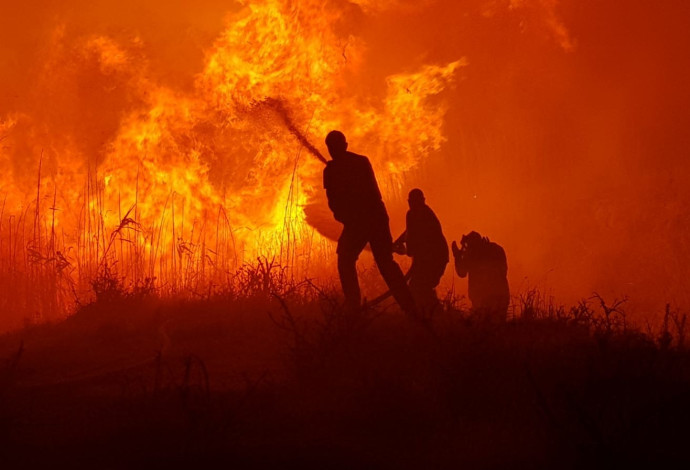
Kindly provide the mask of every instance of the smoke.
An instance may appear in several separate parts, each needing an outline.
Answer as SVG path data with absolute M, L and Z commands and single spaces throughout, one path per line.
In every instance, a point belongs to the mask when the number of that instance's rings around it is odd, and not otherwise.
M 112 171 L 111 185 L 137 179 L 140 171 L 151 175 L 148 193 L 175 180 L 179 190 L 197 195 L 198 212 L 225 199 L 234 225 L 265 224 L 283 193 L 275 181 L 290 180 L 296 160 L 291 145 L 301 145 L 318 158 L 325 131 L 342 128 L 355 151 L 370 156 L 386 195 L 394 232 L 402 229 L 407 188 L 421 186 L 451 241 L 474 229 L 505 247 L 513 292 L 536 285 L 565 303 L 596 291 L 610 297 L 630 296 L 639 310 L 656 311 L 667 301 L 690 305 L 686 289 L 690 191 L 684 177 L 688 172 L 690 81 L 687 1 L 667 0 L 650 6 L 640 0 L 621 3 L 586 0 L 441 0 L 376 2 L 367 0 L 229 2 L 204 0 L 190 8 L 187 2 L 81 1 L 54 2 L 31 0 L 0 5 L 0 41 L 7 46 L 0 49 L 0 152 L 2 193 L 19 204 L 34 194 L 39 156 L 43 153 L 43 173 L 64 182 L 61 208 L 73 205 L 83 184 L 77 176 L 94 169 Z M 313 160 L 294 170 L 304 187 L 308 222 L 335 236 L 319 185 L 321 164 Z M 238 110 L 264 102 L 278 118 L 238 120 Z M 258 21 L 254 13 L 261 8 L 275 8 L 276 14 Z M 251 34 L 254 26 L 267 26 L 270 34 Z M 242 40 L 256 48 L 237 49 Z
M 442 60 L 461 50 L 468 61 L 461 84 L 446 96 L 451 107 L 444 123 L 448 140 L 439 157 L 430 159 L 418 185 L 426 191 L 430 205 L 439 213 L 448 237 L 454 240 L 471 230 L 477 230 L 504 246 L 508 255 L 510 279 L 514 291 L 534 286 L 553 293 L 558 301 L 569 302 L 597 291 L 609 298 L 629 296 L 629 311 L 652 315 L 662 311 L 665 302 L 688 306 L 687 280 L 689 193 L 683 177 L 688 171 L 688 111 L 690 69 L 683 58 L 688 52 L 688 5 L 668 0 L 651 9 L 643 1 L 616 3 L 562 1 L 557 2 L 511 2 L 511 8 L 501 8 L 502 2 L 487 2 L 495 7 L 488 14 L 483 6 L 474 11 L 469 2 L 443 2 L 414 18 L 395 18 L 369 34 L 431 61 Z M 395 33 L 399 29 L 414 40 Z
M 466 57 L 467 65 L 460 70 L 457 87 L 446 89 L 442 95 L 449 109 L 444 119 L 445 142 L 439 152 L 424 160 L 404 186 L 424 188 L 429 203 L 440 217 L 449 240 L 475 229 L 506 247 L 510 280 L 514 293 L 535 286 L 555 296 L 557 302 L 571 302 L 597 291 L 609 299 L 629 296 L 628 313 L 653 318 L 666 304 L 690 306 L 686 285 L 688 276 L 690 193 L 682 175 L 688 174 L 689 91 L 690 68 L 685 59 L 690 45 L 689 5 L 680 1 L 665 1 L 652 8 L 640 0 L 622 4 L 591 1 L 436 1 L 416 11 L 392 8 L 376 12 L 360 35 L 369 47 L 366 66 L 373 82 L 402 68 Z M 394 230 L 400 230 L 405 207 L 401 196 L 399 205 L 388 201 Z

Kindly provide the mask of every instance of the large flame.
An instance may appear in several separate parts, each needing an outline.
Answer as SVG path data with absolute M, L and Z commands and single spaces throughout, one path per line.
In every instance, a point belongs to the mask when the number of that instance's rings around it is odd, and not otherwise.
M 255 0 L 227 18 L 227 26 L 206 53 L 205 62 L 190 90 L 176 89 L 151 79 L 141 39 L 135 37 L 126 42 L 106 35 L 90 35 L 67 42 L 64 24 L 55 28 L 53 48 L 47 52 L 45 90 L 70 86 L 76 96 L 65 96 L 66 124 L 81 125 L 79 94 L 107 106 L 118 98 L 126 103 L 114 116 L 109 109 L 89 110 L 96 121 L 110 120 L 111 136 L 83 129 L 55 136 L 61 129 L 42 128 L 42 120 L 30 115 L 7 116 L 0 130 L 27 144 L 43 172 L 16 171 L 3 187 L 7 196 L 5 215 L 24 212 L 19 250 L 27 246 L 35 255 L 20 268 L 33 273 L 38 265 L 53 268 L 57 262 L 66 264 L 52 284 L 77 292 L 88 291 L 90 282 L 106 268 L 131 283 L 153 278 L 161 290 L 198 291 L 225 283 L 240 264 L 261 255 L 275 256 L 298 275 L 310 275 L 333 250 L 320 233 L 331 233 L 326 217 L 309 219 L 319 230 L 306 223 L 305 207 L 324 209 L 320 174 L 324 165 L 305 149 L 296 134 L 319 147 L 328 131 L 337 128 L 344 130 L 353 144 L 371 157 L 375 167 L 390 176 L 381 182 L 386 190 L 442 144 L 443 103 L 431 100 L 453 82 L 463 60 L 426 66 L 390 76 L 379 85 L 382 92 L 374 93 L 352 85 L 363 78 L 360 66 L 367 49 L 360 39 L 341 29 L 342 11 L 315 1 Z M 18 218 L 8 230 L 18 233 Z M 15 247 L 2 253 L 6 258 Z
M 324 135 L 333 128 L 345 131 L 353 151 L 371 157 L 396 233 L 403 228 L 406 191 L 415 186 L 423 189 L 449 240 L 475 229 L 506 248 L 512 293 L 538 286 L 565 303 L 598 292 L 608 298 L 630 295 L 645 312 L 662 312 L 666 302 L 687 306 L 688 211 L 687 158 L 690 99 L 687 61 L 689 2 L 673 0 L 651 7 L 642 0 L 619 3 L 575 0 L 198 0 L 193 9 L 183 2 L 108 0 L 94 2 L 33 0 L 0 4 L 0 227 L 0 329 L 27 317 L 66 313 L 76 300 L 87 301 L 92 282 L 120 276 L 125 285 L 154 285 L 160 292 L 202 296 L 229 284 L 238 267 L 260 255 L 274 257 L 297 277 L 334 277 L 334 239 L 340 230 L 325 204 L 321 178 Z M 465 281 L 454 282 L 457 293 L 465 293 Z

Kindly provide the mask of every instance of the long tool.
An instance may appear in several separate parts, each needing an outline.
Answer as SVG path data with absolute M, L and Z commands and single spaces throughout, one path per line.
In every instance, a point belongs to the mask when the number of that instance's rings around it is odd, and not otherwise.
M 319 151 L 296 126 L 290 117 L 289 113 L 285 106 L 284 101 L 278 98 L 269 97 L 257 102 L 254 106 L 259 107 L 266 107 L 271 109 L 278 114 L 289 131 L 299 142 L 302 146 L 323 163 L 327 164 L 328 161 Z M 362 308 L 369 308 L 377 305 L 392 296 L 392 292 L 389 290 L 371 300 L 364 303 Z M 406 232 L 404 232 L 395 242 L 396 244 L 404 239 Z M 409 280 L 411 269 L 405 275 L 405 281 Z

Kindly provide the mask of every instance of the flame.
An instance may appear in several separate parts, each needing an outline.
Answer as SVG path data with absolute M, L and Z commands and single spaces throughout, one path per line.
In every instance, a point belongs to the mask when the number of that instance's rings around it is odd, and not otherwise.
M 368 49 L 361 39 L 343 29 L 343 12 L 319 1 L 259 0 L 245 3 L 244 9 L 227 17 L 226 26 L 208 51 L 191 89 L 179 89 L 152 79 L 141 38 L 125 40 L 100 34 L 68 41 L 68 28 L 63 24 L 54 29 L 54 47 L 45 66 L 60 73 L 44 77 L 44 89 L 49 91 L 65 84 L 88 98 L 92 86 L 94 101 L 122 100 L 128 105 L 93 113 L 93 119 L 106 119 L 113 130 L 112 136 L 91 135 L 86 121 L 87 143 L 80 142 L 80 133 L 68 128 L 64 137 L 53 135 L 62 129 L 44 128 L 38 116 L 9 116 L 0 124 L 0 137 L 14 131 L 22 120 L 29 132 L 19 133 L 15 142 L 29 142 L 28 134 L 41 134 L 51 146 L 42 149 L 42 174 L 18 184 L 17 175 L 37 175 L 35 171 L 20 171 L 2 188 L 7 197 L 5 214 L 19 212 L 34 204 L 36 222 L 33 231 L 19 242 L 41 254 L 43 265 L 55 266 L 58 251 L 69 264 L 52 283 L 82 293 L 106 266 L 130 283 L 154 278 L 159 288 L 170 292 L 193 291 L 227 282 L 236 268 L 260 255 L 276 256 L 299 275 L 309 275 L 333 249 L 327 240 L 308 224 L 303 208 L 323 204 L 321 181 L 322 164 L 299 144 L 314 143 L 309 150 L 318 155 L 325 135 L 334 128 L 343 129 L 354 147 L 370 157 L 376 169 L 401 176 L 441 147 L 444 104 L 433 98 L 454 82 L 458 68 L 466 64 L 462 59 L 445 64 L 424 65 L 419 69 L 391 75 L 384 81 L 384 95 L 352 93 L 352 84 L 363 78 L 361 67 Z M 79 108 L 72 98 L 66 97 L 63 109 Z M 11 251 L 5 247 L 0 255 L 8 257 Z M 25 261 L 24 268 L 31 271 L 33 265 Z M 9 151 L 0 156 L 9 162 Z M 39 153 L 34 143 L 29 152 Z M 67 60 L 69 67 L 57 66 Z
M 506 248 L 514 293 L 534 284 L 569 303 L 594 290 L 608 296 L 634 295 L 649 312 L 675 300 L 688 306 L 684 255 L 688 252 L 685 172 L 687 141 L 687 68 L 678 59 L 688 46 L 685 7 L 649 8 L 641 2 L 619 5 L 571 0 L 245 0 L 238 2 L 203 1 L 193 9 L 174 2 L 97 2 L 89 7 L 67 0 L 38 8 L 18 4 L 1 12 L 0 95 L 0 307 L 0 328 L 24 318 L 65 313 L 76 298 L 87 302 L 92 281 L 107 270 L 127 285 L 153 282 L 160 293 L 199 295 L 232 284 L 236 268 L 260 255 L 272 256 L 298 278 L 335 276 L 333 242 L 340 229 L 325 204 L 321 178 L 324 135 L 333 128 L 344 131 L 353 151 L 370 156 L 390 212 L 392 229 L 399 230 L 404 202 L 400 196 L 413 185 L 423 188 L 449 240 L 475 229 Z

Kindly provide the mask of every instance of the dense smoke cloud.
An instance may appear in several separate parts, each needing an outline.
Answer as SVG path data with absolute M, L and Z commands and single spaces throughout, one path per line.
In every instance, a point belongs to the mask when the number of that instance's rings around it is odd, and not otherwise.
M 601 2 L 590 0 L 444 0 L 338 1 L 326 2 L 318 11 L 297 2 L 276 2 L 333 17 L 333 37 L 343 38 L 342 58 L 349 60 L 339 93 L 366 110 L 381 110 L 394 76 L 409 80 L 426 67 L 457 64 L 443 81 L 442 91 L 426 97 L 442 111 L 444 138 L 422 149 L 424 160 L 405 159 L 404 184 L 389 194 L 394 231 L 401 229 L 406 189 L 421 186 L 444 225 L 447 237 L 454 240 L 470 230 L 478 230 L 504 246 L 508 254 L 510 280 L 515 292 L 533 285 L 554 293 L 559 300 L 570 301 L 596 290 L 607 296 L 631 295 L 640 308 L 657 309 L 666 301 L 690 304 L 685 288 L 690 253 L 688 207 L 690 191 L 682 176 L 688 173 L 689 124 L 688 9 L 686 2 L 667 0 L 648 7 L 645 1 Z M 13 175 L 11 182 L 4 178 L 2 193 L 29 195 L 33 190 L 39 155 L 43 152 L 45 174 L 58 173 L 64 152 L 82 155 L 74 165 L 100 167 L 123 137 L 122 128 L 161 103 L 152 99 L 153 90 L 167 89 L 170 98 L 193 95 L 227 25 L 254 2 L 185 2 L 87 1 L 47 2 L 37 0 L 0 6 L 0 139 L 3 173 Z M 352 150 L 384 159 L 374 148 L 396 153 L 396 133 L 405 133 L 405 123 L 389 128 L 378 121 L 360 142 L 352 141 Z M 187 140 L 218 136 L 191 119 Z M 211 160 L 207 167 L 218 188 L 225 177 Z M 375 117 L 393 120 L 401 115 L 390 110 Z M 378 162 L 379 179 L 386 180 L 386 166 Z M 236 157 L 239 167 L 247 162 L 240 152 Z M 360 125 L 375 116 L 362 113 Z M 328 108 L 315 111 L 327 117 Z
M 683 177 L 688 171 L 688 80 L 688 6 L 682 2 L 663 2 L 651 9 L 643 2 L 561 2 L 556 5 L 551 2 L 518 2 L 524 6 L 542 3 L 548 9 L 496 10 L 488 17 L 464 3 L 448 2 L 402 24 L 392 17 L 389 26 L 376 34 L 377 41 L 384 37 L 429 60 L 441 60 L 460 48 L 469 61 L 464 80 L 453 93 L 451 111 L 445 123 L 449 140 L 441 157 L 430 164 L 428 185 L 440 183 L 432 193 L 451 238 L 475 228 L 507 247 L 514 288 L 530 285 L 553 289 L 559 298 L 575 299 L 596 289 L 610 297 L 629 295 L 637 306 L 632 308 L 661 310 L 665 301 L 687 304 L 688 214 L 688 190 Z M 394 35 L 398 27 L 411 39 Z

